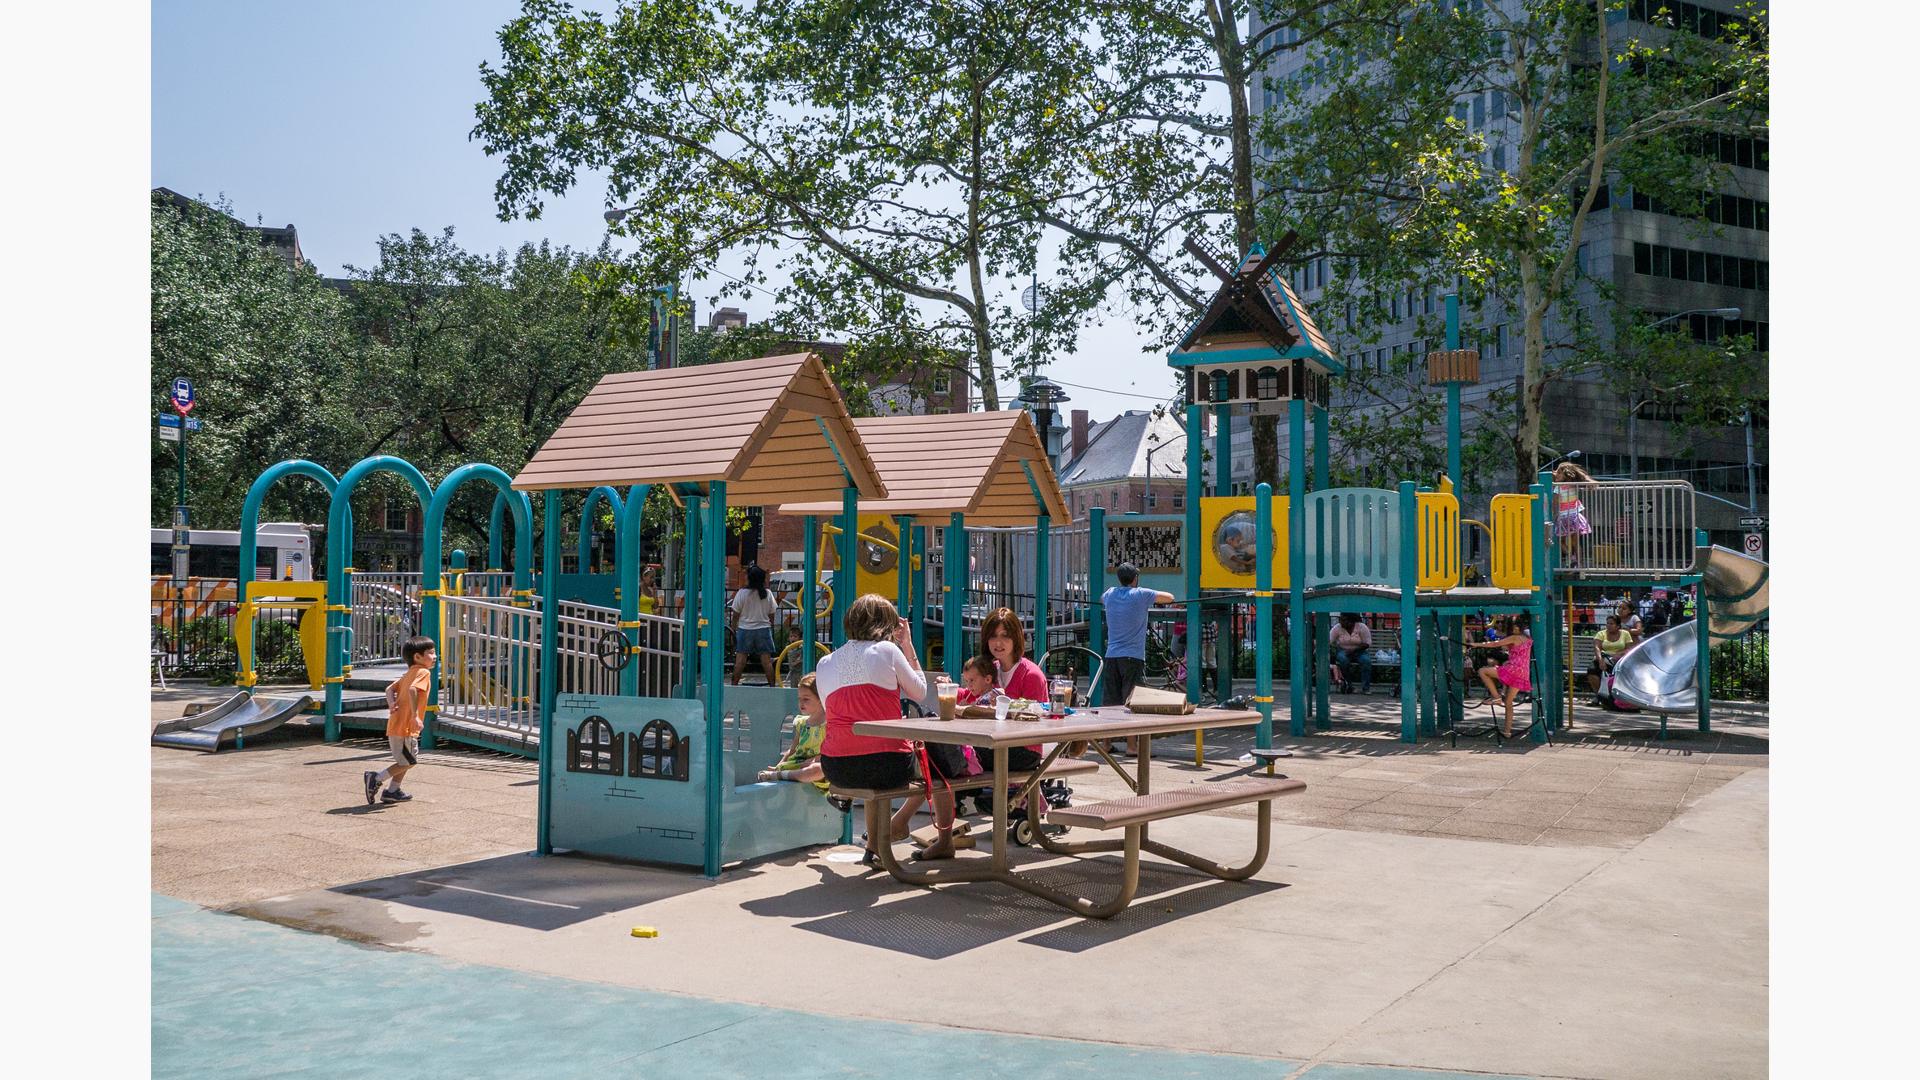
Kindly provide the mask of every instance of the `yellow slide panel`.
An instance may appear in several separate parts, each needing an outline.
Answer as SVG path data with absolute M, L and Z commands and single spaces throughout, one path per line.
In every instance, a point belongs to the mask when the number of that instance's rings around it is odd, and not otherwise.
M 1423 589 L 1439 589 L 1452 588 L 1459 582 L 1461 569 L 1459 506 L 1455 495 L 1445 492 L 1427 492 L 1417 494 L 1416 508 L 1418 528 L 1417 587 Z

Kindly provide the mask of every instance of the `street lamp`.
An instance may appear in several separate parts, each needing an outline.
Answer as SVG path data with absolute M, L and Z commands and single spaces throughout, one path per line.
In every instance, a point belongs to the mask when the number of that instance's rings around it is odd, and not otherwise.
M 1183 430 L 1176 436 L 1163 442 L 1154 442 L 1149 447 L 1146 457 L 1147 488 L 1144 501 L 1147 509 L 1157 509 L 1157 494 L 1152 471 L 1153 455 L 1159 449 L 1168 447 L 1186 438 L 1187 433 Z
M 1051 467 L 1056 452 L 1052 442 L 1052 422 L 1056 406 L 1071 400 L 1062 387 L 1041 375 L 1026 381 L 1016 399 L 1031 408 L 1035 414 L 1045 454 Z
M 1647 403 L 1645 398 L 1636 394 L 1629 410 L 1629 447 L 1630 459 L 1629 478 L 1638 479 L 1637 426 L 1638 411 Z M 1721 307 L 1705 309 L 1693 309 L 1672 314 L 1647 325 L 1647 329 L 1653 329 L 1673 321 L 1695 314 L 1721 317 L 1727 319 L 1739 319 L 1744 312 L 1738 307 Z

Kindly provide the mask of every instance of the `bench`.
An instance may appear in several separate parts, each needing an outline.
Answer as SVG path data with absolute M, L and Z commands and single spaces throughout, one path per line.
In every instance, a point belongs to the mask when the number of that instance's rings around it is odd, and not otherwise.
M 1189 785 L 1178 790 L 1158 792 L 1054 810 L 1049 813 L 1048 819 L 1056 824 L 1106 830 L 1142 825 L 1149 822 L 1229 806 L 1255 802 L 1265 803 L 1276 797 L 1303 792 L 1307 786 L 1304 781 L 1278 776 L 1249 776 L 1220 782 Z
M 828 796 L 854 801 L 871 802 L 903 798 L 924 792 L 922 786 L 917 782 L 911 785 L 889 789 L 846 788 L 830 786 Z M 1100 766 L 1096 761 L 1077 759 L 1058 759 L 1039 775 L 1044 779 L 1048 779 L 1097 771 Z M 989 770 L 975 776 L 948 779 L 947 783 L 955 793 L 992 787 L 993 777 Z M 1016 793 L 1033 778 L 1034 773 L 1026 771 L 1008 771 L 1009 790 Z

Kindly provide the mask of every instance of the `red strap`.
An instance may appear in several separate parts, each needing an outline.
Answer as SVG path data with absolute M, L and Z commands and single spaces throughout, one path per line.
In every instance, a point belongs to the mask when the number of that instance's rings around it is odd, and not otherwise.
M 916 740 L 913 745 L 921 765 L 926 797 L 929 803 L 933 803 L 933 780 L 935 773 L 931 766 L 930 758 L 924 742 Z M 950 792 L 952 787 L 943 774 L 940 778 L 942 786 Z M 937 825 L 937 807 L 935 811 Z

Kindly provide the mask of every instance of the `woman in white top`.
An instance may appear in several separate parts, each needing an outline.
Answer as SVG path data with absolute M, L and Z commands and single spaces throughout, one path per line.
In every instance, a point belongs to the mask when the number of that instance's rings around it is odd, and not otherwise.
M 764 569 L 752 564 L 746 571 L 747 585 L 736 592 L 729 604 L 730 616 L 734 624 L 736 655 L 731 683 L 738 684 L 751 656 L 764 672 L 769 686 L 773 684 L 773 649 L 772 622 L 777 604 L 766 585 L 767 575 Z
M 925 676 L 913 646 L 908 626 L 888 599 L 869 593 L 854 600 L 845 617 L 847 643 L 820 660 L 816 668 L 817 689 L 826 709 L 825 731 L 819 758 L 826 779 L 837 787 L 887 789 L 907 786 L 914 778 L 917 755 L 911 740 L 854 734 L 854 723 L 902 719 L 901 698 L 920 700 L 927 692 Z M 949 786 L 939 780 L 941 765 L 937 758 L 924 758 L 936 775 L 931 784 L 938 838 L 915 856 L 918 860 L 953 858 L 954 796 Z M 905 835 L 917 801 L 911 798 L 892 818 L 889 837 L 867 837 L 868 859 L 877 853 L 877 845 Z

